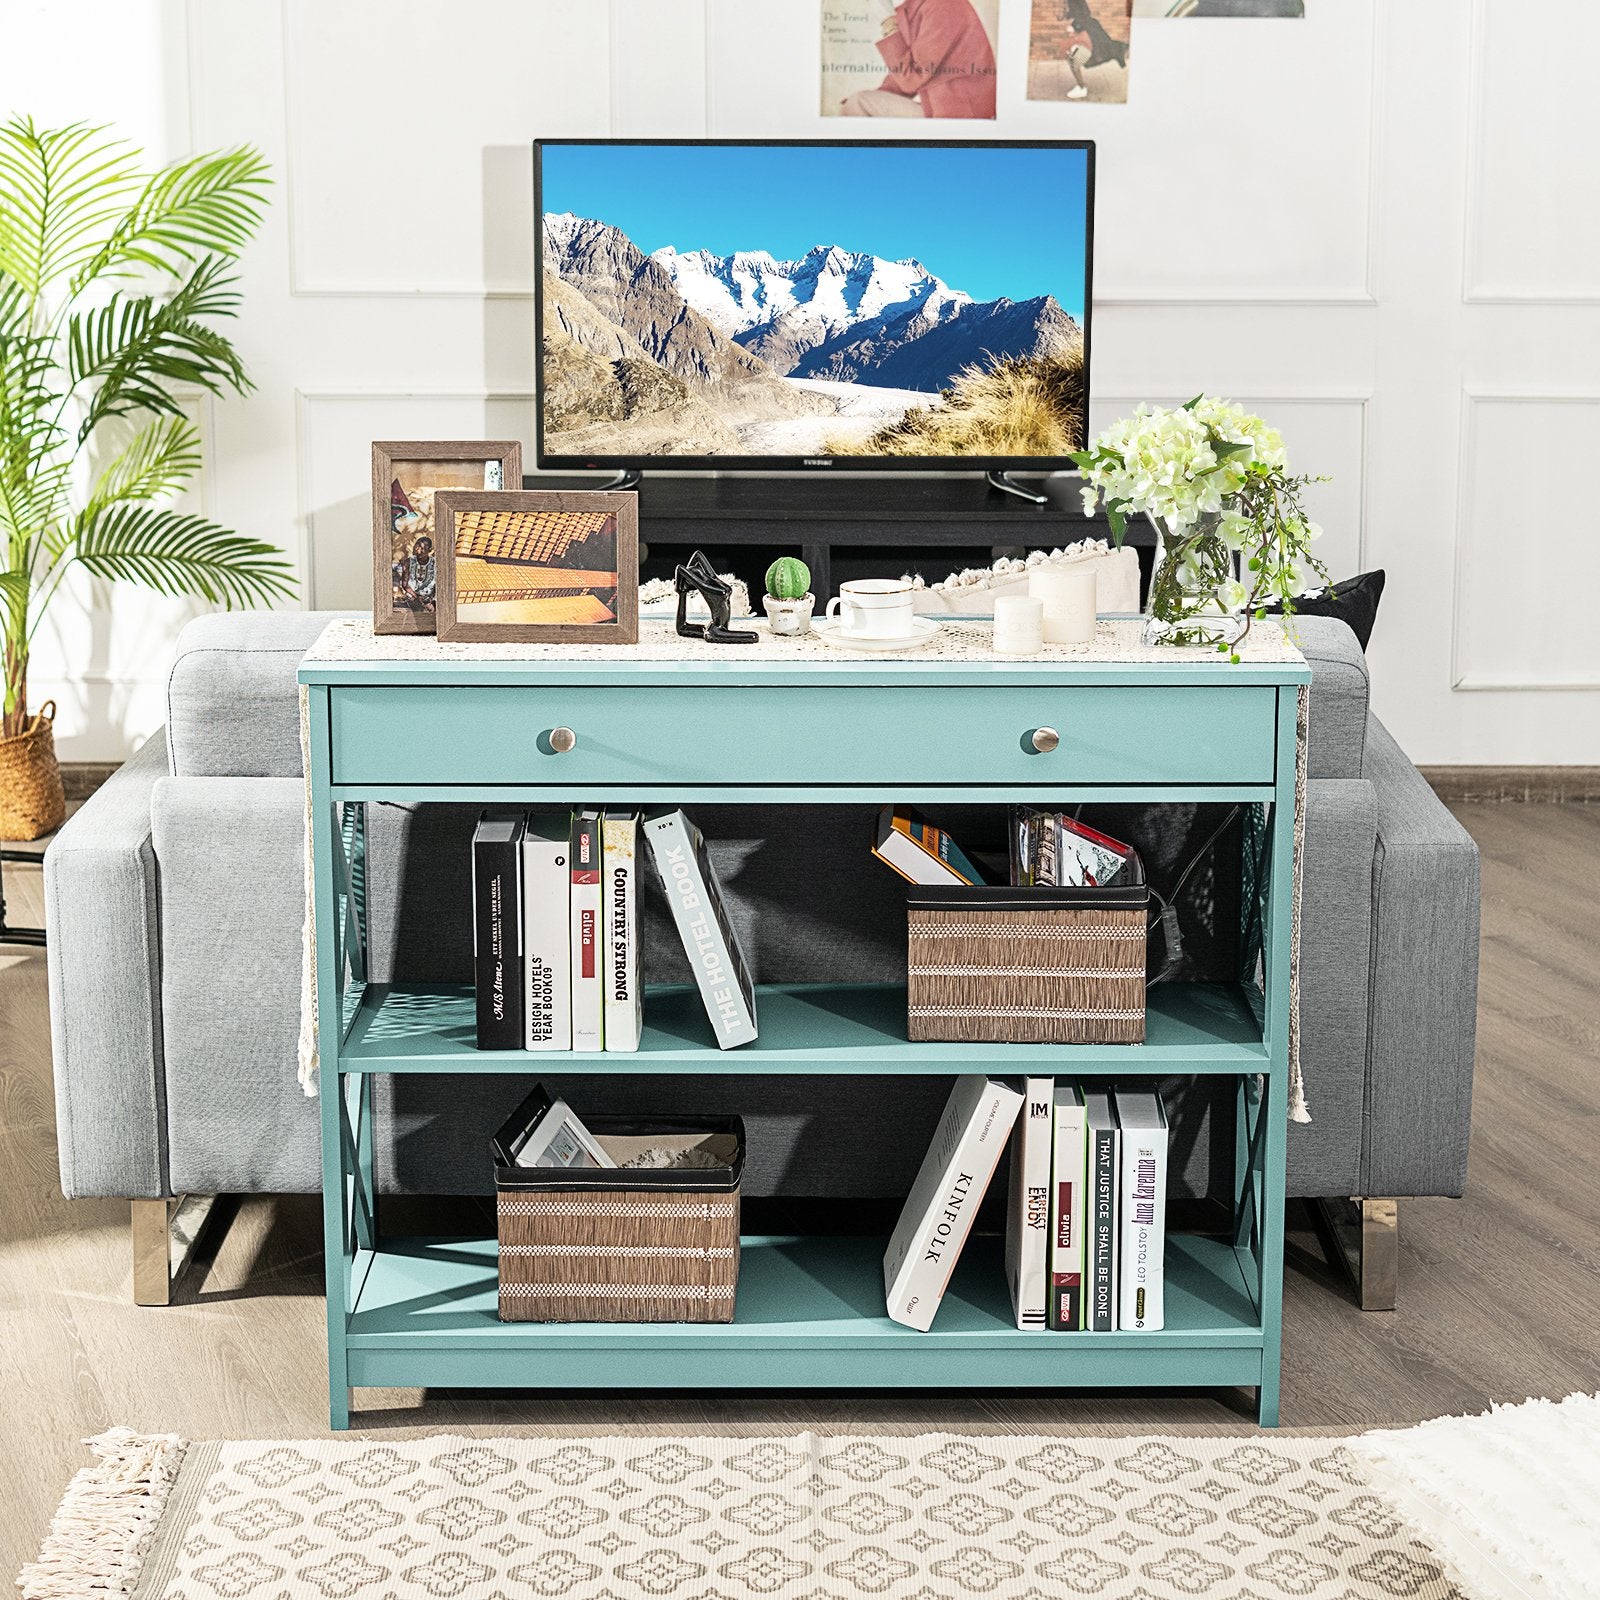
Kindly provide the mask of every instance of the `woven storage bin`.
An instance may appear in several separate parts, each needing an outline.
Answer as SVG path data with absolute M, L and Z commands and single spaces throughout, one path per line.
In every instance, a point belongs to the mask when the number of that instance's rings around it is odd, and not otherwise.
M 1148 894 L 1141 863 L 1135 857 L 1121 875 L 1129 881 L 1101 888 L 916 888 L 908 891 L 908 1037 L 914 1041 L 1037 1043 L 1136 1043 L 1144 1041 Z
M 499 1315 L 502 1321 L 585 1322 L 732 1322 L 739 1265 L 740 1193 L 745 1150 L 744 1124 L 738 1117 L 709 1117 L 692 1121 L 592 1116 L 584 1124 L 615 1160 L 651 1145 L 702 1145 L 728 1162 L 723 1168 L 682 1170 L 526 1168 L 510 1159 L 528 1130 L 523 1107 L 494 1138 L 499 1252 Z
M 65 802 L 60 772 L 53 740 L 54 701 L 49 701 L 34 716 L 22 733 L 10 738 L 0 738 L 0 840 L 33 841 L 61 826 L 65 818 Z

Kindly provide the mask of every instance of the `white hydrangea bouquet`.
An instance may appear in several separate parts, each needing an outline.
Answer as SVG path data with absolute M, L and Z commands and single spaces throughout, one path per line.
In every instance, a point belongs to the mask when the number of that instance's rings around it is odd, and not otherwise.
M 1084 506 L 1089 515 L 1103 502 L 1112 537 L 1120 548 L 1129 516 L 1145 515 L 1163 536 L 1147 605 L 1146 642 L 1212 646 L 1231 655 L 1267 606 L 1281 603 L 1285 615 L 1293 614 L 1295 599 L 1320 591 L 1329 582 L 1326 570 L 1310 551 L 1321 530 L 1305 513 L 1301 495 L 1313 478 L 1291 475 L 1281 434 L 1260 418 L 1222 400 L 1203 395 L 1177 409 L 1143 406 L 1102 433 L 1090 449 L 1073 455 L 1085 475 Z

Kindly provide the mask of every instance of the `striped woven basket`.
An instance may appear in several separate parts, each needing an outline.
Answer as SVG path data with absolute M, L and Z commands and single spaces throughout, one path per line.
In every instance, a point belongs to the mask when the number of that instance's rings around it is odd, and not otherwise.
M 732 1322 L 739 1267 L 740 1197 L 745 1135 L 740 1118 L 708 1118 L 692 1123 L 590 1115 L 585 1125 L 616 1160 L 648 1144 L 697 1144 L 727 1162 L 721 1167 L 699 1170 L 523 1168 L 499 1158 L 517 1142 L 503 1130 L 495 1140 L 499 1255 L 499 1314 L 502 1321 L 587 1322 Z
M 1138 1043 L 1145 1037 L 1148 890 L 1139 871 L 1136 882 L 1092 889 L 1004 888 L 916 889 L 908 893 L 908 1037 L 914 1041 L 1037 1043 Z

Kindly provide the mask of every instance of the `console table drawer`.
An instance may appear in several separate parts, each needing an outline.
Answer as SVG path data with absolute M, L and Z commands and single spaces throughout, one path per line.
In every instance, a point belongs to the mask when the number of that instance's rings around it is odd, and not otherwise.
M 550 784 L 579 795 L 587 786 L 613 784 L 864 784 L 884 791 L 926 784 L 1082 783 L 1273 783 L 1277 689 L 1269 685 L 1124 687 L 644 687 L 550 686 L 337 686 L 331 690 L 332 780 L 339 784 Z M 1055 729 L 1060 742 L 1049 751 L 1035 750 L 1031 736 L 1039 728 Z M 551 733 L 570 729 L 571 748 L 553 749 Z

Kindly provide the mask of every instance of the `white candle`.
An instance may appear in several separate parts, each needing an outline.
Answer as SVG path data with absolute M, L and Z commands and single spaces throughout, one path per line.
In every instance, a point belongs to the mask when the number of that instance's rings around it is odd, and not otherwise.
M 1097 608 L 1097 576 L 1092 566 L 1036 571 L 1029 576 L 1029 592 L 1043 602 L 1043 637 L 1046 642 L 1060 644 L 1078 644 L 1091 642 L 1095 632 Z
M 1012 595 L 997 597 L 994 603 L 994 625 L 993 648 L 996 653 L 1020 656 L 1035 654 L 1042 650 L 1044 606 L 1041 600 L 1032 596 Z

